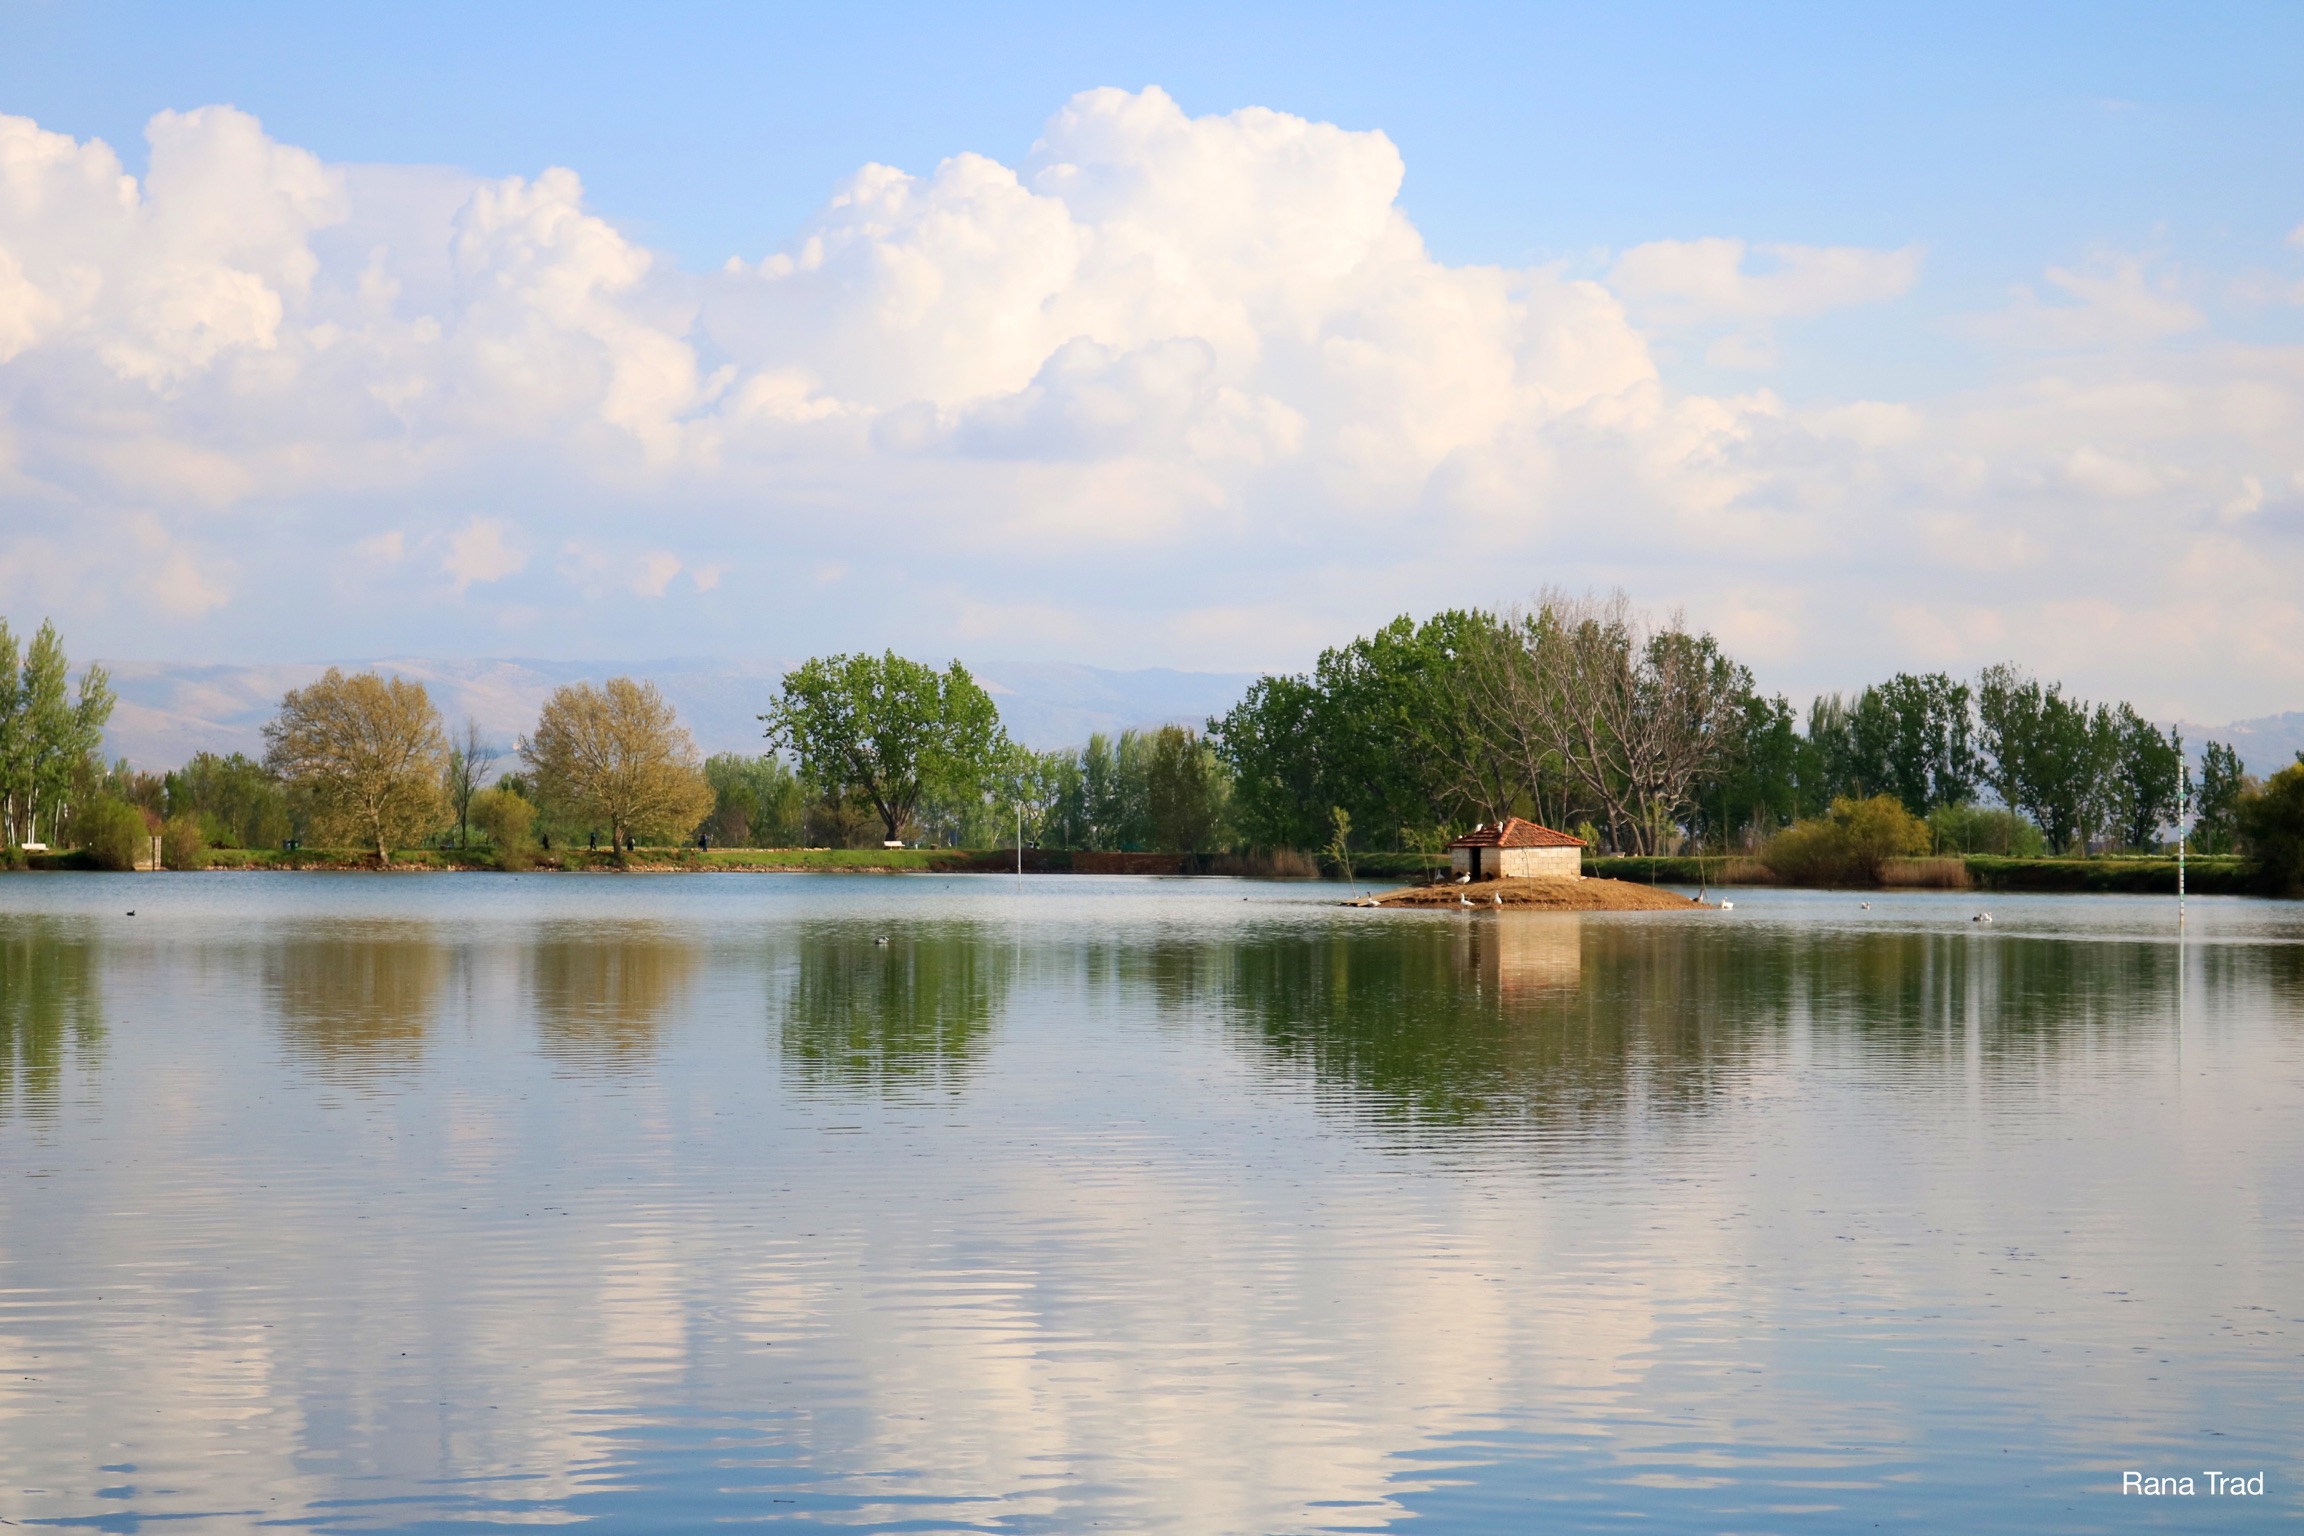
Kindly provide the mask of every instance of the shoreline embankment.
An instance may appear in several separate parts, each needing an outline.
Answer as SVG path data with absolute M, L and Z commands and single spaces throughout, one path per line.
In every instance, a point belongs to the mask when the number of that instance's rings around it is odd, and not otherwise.
M 965 874 L 1014 874 L 1019 866 L 1015 849 L 790 849 L 642 847 L 626 857 L 591 849 L 535 851 L 521 872 Z M 2108 855 L 2091 858 L 2027 858 L 1971 855 L 1889 860 L 1877 882 L 1853 882 L 1828 889 L 1948 889 L 2027 893 L 2174 895 L 2178 863 L 2173 857 Z M 1331 861 L 1288 851 L 1247 855 L 1025 849 L 1022 873 L 1344 879 L 1346 872 Z M 491 853 L 438 849 L 399 850 L 385 866 L 372 855 L 346 849 L 210 850 L 209 869 L 397 873 L 500 872 L 505 866 Z M 1781 885 L 1758 860 L 1750 857 L 1612 857 L 1587 860 L 1585 876 L 1645 886 L 1720 888 Z M 2247 861 L 2226 855 L 2190 859 L 2185 886 L 2199 895 L 2265 895 Z M 1435 861 L 1413 853 L 1356 856 L 1350 874 L 1361 883 L 1429 883 L 1439 874 Z M 82 852 L 28 854 L 28 872 L 98 869 L 93 858 Z

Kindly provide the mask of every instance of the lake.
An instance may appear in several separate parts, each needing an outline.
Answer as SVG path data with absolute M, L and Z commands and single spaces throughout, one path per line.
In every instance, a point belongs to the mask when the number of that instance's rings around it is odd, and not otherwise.
M 519 1524 L 662 1533 L 756 1523 L 848 1531 L 2237 1530 L 2294 1525 L 2304 1493 L 2304 904 L 2196 899 L 2183 944 L 2168 899 L 1733 891 L 1734 911 L 1587 915 L 1351 911 L 1332 884 L 984 877 L 178 874 L 0 878 L 0 1518 L 116 1530 L 460 1531 Z M 2127 1472 L 2264 1474 L 2261 1496 L 2125 1496 Z

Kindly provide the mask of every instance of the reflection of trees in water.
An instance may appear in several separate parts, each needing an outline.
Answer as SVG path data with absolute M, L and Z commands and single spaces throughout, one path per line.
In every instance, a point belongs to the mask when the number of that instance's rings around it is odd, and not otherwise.
M 285 940 L 268 951 L 265 968 L 266 992 L 291 1053 L 325 1079 L 357 1084 L 418 1067 L 449 965 L 449 953 L 426 924 L 372 924 L 338 933 L 305 933 Z
M 1949 933 L 1816 931 L 1648 921 L 1548 919 L 1552 928 L 1520 928 L 1505 919 L 1275 936 L 1216 946 L 1168 945 L 1120 962 L 1171 1017 L 1218 1006 L 1271 1062 L 1306 1070 L 1341 1108 L 1387 1122 L 1601 1129 L 1644 1113 L 1703 1111 L 1800 1026 L 1810 1049 L 1847 1049 L 1875 1061 L 1933 1069 L 1924 1085 L 1954 1066 L 2016 1080 L 2111 1043 L 2153 1047 L 2174 1022 L 2178 959 L 2174 945 Z M 2291 1012 L 2304 997 L 2304 947 L 2204 946 L 2194 953 L 2194 982 L 2226 1009 L 2282 996 Z
M 1629 1104 L 1694 1107 L 1710 1098 L 1718 1074 L 1735 1068 L 1741 1035 L 1782 996 L 1763 969 L 1741 967 L 1735 951 L 1676 945 L 1654 925 L 1589 924 L 1574 916 L 1512 915 L 1501 919 L 1279 937 L 1225 947 L 1205 980 L 1225 1011 L 1273 1061 L 1308 1069 L 1323 1089 L 1348 1091 L 1352 1110 L 1381 1120 L 1450 1125 L 1513 1121 L 1558 1128 L 1621 1120 Z M 1183 960 L 1164 956 L 1154 961 L 1165 1005 L 1184 1001 Z
M 802 1083 L 850 1091 L 957 1090 L 977 1068 L 989 1043 L 991 1023 L 1005 1002 L 1014 980 L 1015 960 L 1008 945 L 970 925 L 905 931 L 879 946 L 870 932 L 848 928 L 803 929 L 777 1015 L 782 1056 L 789 1076 Z
M 2271 1008 L 2290 1029 L 2304 1027 L 2304 943 L 2193 945 L 2189 963 L 2194 986 L 2212 995 L 2236 995 L 2245 990 L 2266 994 Z
M 0 1121 L 14 1114 L 41 1117 L 54 1114 L 68 1058 L 84 1068 L 95 1064 L 104 1039 L 94 943 L 81 925 L 40 917 L 16 917 L 0 928 Z
M 543 1053 L 557 1060 L 596 1071 L 628 1069 L 643 1065 L 653 1054 L 666 1019 L 686 992 L 695 963 L 695 950 L 651 924 L 550 934 L 532 950 L 532 995 Z

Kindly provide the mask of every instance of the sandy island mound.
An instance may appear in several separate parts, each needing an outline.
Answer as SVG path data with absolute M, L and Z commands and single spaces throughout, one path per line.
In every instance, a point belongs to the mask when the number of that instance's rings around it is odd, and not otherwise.
M 1476 909 L 1494 910 L 1500 908 L 1575 911 L 1710 910 L 1707 905 L 1670 890 L 1605 878 L 1523 878 L 1485 881 L 1468 885 L 1452 884 L 1402 888 L 1349 904 L 1366 906 L 1462 909 L 1466 900 Z

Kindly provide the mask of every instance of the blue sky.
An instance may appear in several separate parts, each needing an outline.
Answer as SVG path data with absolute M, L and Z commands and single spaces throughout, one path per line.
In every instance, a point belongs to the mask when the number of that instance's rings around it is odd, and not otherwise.
M 0 111 L 148 173 L 153 114 L 228 104 L 343 184 L 308 198 L 264 251 L 201 255 L 283 294 L 281 316 L 154 364 L 148 347 L 67 318 L 69 275 L 152 237 L 60 232 L 26 202 L 0 219 L 48 319 L 0 370 L 18 480 L 0 480 L 0 612 L 52 607 L 105 650 L 275 657 L 432 643 L 468 652 L 778 651 L 868 642 L 1220 668 L 1285 665 L 1398 609 L 1521 598 L 1543 582 L 1615 584 L 1719 626 L 1785 687 L 1848 685 L 1898 665 L 1969 667 L 2004 654 L 2195 714 L 2304 704 L 2304 669 L 2279 660 L 2300 639 L 2294 425 L 2304 214 L 2304 10 L 2294 7 L 1021 7 L 165 6 L 0 2 Z M 835 386 L 841 347 L 919 342 L 879 329 L 796 350 L 774 332 L 813 313 L 781 296 L 740 318 L 718 271 L 794 253 L 839 186 L 875 163 L 928 183 L 964 152 L 1025 174 L 1064 104 L 1094 87 L 1156 88 L 1192 123 L 1255 108 L 1392 147 L 1398 213 L 1444 286 L 1482 268 L 1541 273 L 1620 303 L 1624 334 L 1599 339 L 1557 294 L 1507 322 L 1437 299 L 1469 333 L 1391 371 L 1384 405 L 1264 374 L 1273 346 L 1190 329 L 1231 302 L 1233 225 L 1194 244 L 1197 288 L 1146 331 L 1110 290 L 1078 305 L 1080 330 L 976 377 L 918 368 Z M 398 460 L 337 478 L 279 467 L 350 450 L 324 426 L 256 408 L 238 345 L 277 374 L 308 337 L 317 361 L 352 324 L 322 301 L 388 246 L 395 319 L 465 335 L 493 368 L 520 327 L 481 336 L 441 252 L 474 190 L 559 167 L 581 179 L 565 199 L 649 264 L 616 290 L 619 319 L 553 317 L 613 352 L 638 320 L 694 354 L 690 395 L 603 410 L 646 450 L 617 460 L 574 406 L 481 408 L 506 375 L 384 379 L 403 355 L 381 342 L 357 398 L 419 388 L 517 424 L 494 436 L 409 417 Z M 1462 410 L 1433 393 L 1485 343 L 1524 359 L 1570 335 L 1582 353 L 1636 347 L 1642 360 L 1529 383 L 1528 407 L 1373 472 L 1349 445 Z M 1157 415 L 1143 381 L 1182 367 L 1267 425 L 1254 472 L 1209 467 L 1210 426 L 1052 447 L 1042 407 Z M 695 444 L 721 367 L 729 390 L 797 388 L 871 446 L 778 445 L 736 476 L 722 437 Z M 193 601 L 123 603 L 69 556 L 89 528 L 194 591 Z M 1082 290 L 1067 277 L 1030 291 L 996 285 L 934 345 L 968 349 Z M 1076 601 L 1118 561 L 1174 586 L 1208 560 L 1232 569 L 1195 600 Z M 285 597 L 266 545 L 303 569 L 399 548 L 353 595 Z M 228 204 L 257 152 L 203 118 L 183 153 L 225 167 L 179 197 Z M 2238 568 L 2260 585 L 2185 605 L 2137 573 Z M 1336 341 L 1368 324 L 1364 287 L 1290 320 Z M 1363 195 L 1339 181 L 1290 216 L 1348 224 Z M 176 466 L 126 478 L 97 469 L 106 430 L 135 436 L 114 455 Z M 889 446 L 929 417 L 948 477 Z M 101 376 L 127 393 L 69 420 L 54 402 Z M 446 167 L 417 195 L 360 167 Z M 1084 535 L 1121 521 L 1135 531 L 1123 553 Z M 1248 136 L 1223 154 L 1308 154 Z M 1009 399 L 996 450 L 976 415 Z M 853 574 L 879 559 L 888 578 L 859 596 Z M 533 376 L 580 366 L 546 347 Z M 1061 392 L 1093 373 L 1096 405 Z

